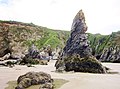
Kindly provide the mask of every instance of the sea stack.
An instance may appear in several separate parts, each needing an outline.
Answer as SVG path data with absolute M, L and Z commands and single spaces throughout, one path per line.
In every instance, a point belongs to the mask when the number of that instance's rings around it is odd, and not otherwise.
M 63 55 L 65 56 L 69 56 L 75 54 L 79 54 L 81 58 L 82 57 L 91 56 L 91 52 L 92 54 L 91 49 L 89 46 L 89 42 L 87 38 L 87 34 L 85 33 L 87 30 L 87 26 L 85 22 L 85 17 L 83 12 L 81 11 L 83 10 L 80 10 L 75 17 L 73 21 L 71 29 L 71 33 L 66 45 L 63 50 Z
M 67 41 L 66 45 L 63 50 L 62 54 L 58 60 L 55 65 L 56 66 L 56 70 L 60 72 L 65 71 L 69 71 L 82 72 L 99 73 L 106 73 L 106 70 L 105 69 L 99 61 L 93 56 L 92 55 L 92 51 L 90 47 L 89 42 L 87 38 L 87 34 L 84 32 L 86 32 L 88 27 L 87 26 L 85 22 L 85 18 L 84 14 L 82 10 L 80 10 L 77 14 L 73 20 L 72 26 L 71 29 L 71 33 L 69 39 Z

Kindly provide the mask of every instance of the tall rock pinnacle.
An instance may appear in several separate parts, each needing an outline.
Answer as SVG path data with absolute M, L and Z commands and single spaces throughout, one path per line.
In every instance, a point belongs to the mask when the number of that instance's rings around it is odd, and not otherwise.
M 89 47 L 89 41 L 87 39 L 87 34 L 84 33 L 87 31 L 87 26 L 85 22 L 85 17 L 83 12 L 81 11 L 83 10 L 80 10 L 75 17 L 72 24 L 70 38 L 69 38 L 65 47 L 63 51 L 63 55 L 66 56 L 73 55 L 74 54 L 78 54 L 82 57 L 89 56 L 91 55 L 91 49 Z
M 82 10 L 80 10 L 76 15 L 74 19 L 73 20 L 72 26 L 71 29 L 73 31 L 79 31 L 81 33 L 85 33 L 87 31 L 87 27 L 85 22 L 85 18 L 84 14 Z
M 58 72 L 67 71 L 83 72 L 100 73 L 106 73 L 106 70 L 98 60 L 93 56 L 92 55 L 91 48 L 89 46 L 89 41 L 87 39 L 87 34 L 84 33 L 87 31 L 87 26 L 86 26 L 84 13 L 80 10 L 75 17 L 73 21 L 71 29 L 71 33 L 66 45 L 63 50 L 63 52 L 61 56 L 57 61 L 55 65 L 56 69 Z

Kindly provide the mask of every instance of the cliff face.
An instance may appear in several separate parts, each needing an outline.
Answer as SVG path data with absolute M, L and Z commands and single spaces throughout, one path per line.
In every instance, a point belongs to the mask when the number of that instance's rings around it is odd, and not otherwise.
M 30 46 L 34 43 L 39 49 L 43 47 L 44 46 L 51 45 L 52 48 L 54 48 L 58 46 L 61 47 L 63 47 L 65 43 L 67 36 L 69 35 L 68 32 L 60 31 L 54 31 L 50 29 L 44 27 L 33 25 L 35 24 L 28 24 L 19 22 L 11 21 L 0 21 L 0 56 L 4 56 L 7 53 L 11 53 L 11 56 L 17 58 L 15 57 L 19 57 L 21 56 L 27 52 L 29 46 Z
M 8 51 L 9 47 L 8 44 L 9 46 L 8 33 L 8 26 L 4 24 L 0 23 L 0 56 L 2 56 L 6 54 L 9 50 Z
M 52 48 L 55 48 L 59 46 L 59 47 L 63 48 L 65 45 L 67 39 L 68 39 L 70 32 L 54 30 L 39 26 L 37 26 L 31 23 L 32 24 L 20 23 L 22 22 L 8 21 L 0 21 L 0 57 L 1 57 L 8 53 L 11 53 L 11 56 L 16 57 L 16 56 L 18 57 L 27 52 L 28 48 L 29 47 L 34 43 L 37 47 L 39 49 L 43 47 L 44 46 L 51 45 Z M 88 33 L 88 39 L 90 42 L 90 46 L 92 49 L 92 54 L 97 57 L 98 60 L 105 61 L 116 62 L 120 62 L 120 31 L 116 32 L 111 33 L 113 34 L 108 35 L 92 34 Z M 66 52 L 68 51 L 69 47 L 68 47 L 63 50 Z M 73 28 L 72 29 L 74 28 L 75 24 L 72 24 Z M 70 35 L 73 37 L 74 35 L 75 34 Z M 76 36 L 78 38 L 74 38 L 76 39 L 80 38 Z M 86 29 L 83 30 L 86 31 Z M 71 42 L 74 43 L 76 42 Z M 75 30 L 71 30 L 73 31 Z M 76 32 L 72 32 L 74 33 Z M 82 38 L 84 38 L 83 36 Z M 71 44 L 70 42 L 69 44 Z
M 2 56 L 6 53 L 9 52 L 13 55 L 11 56 L 20 56 L 21 54 L 25 54 L 25 53 L 28 48 L 29 47 L 25 45 L 25 42 L 29 40 L 31 40 L 31 41 L 37 38 L 38 39 L 40 39 L 41 36 L 40 31 L 41 30 L 39 30 L 35 27 L 30 26 L 25 24 L 15 23 L 5 22 L 1 22 L 0 25 L 1 23 L 0 27 L 1 27 L 0 31 L 1 29 L 1 35 L 0 33 L 1 37 L 1 38 L 0 42 L 1 41 L 0 43 L 2 43 L 1 46 L 2 50 L 3 49 L 0 56 Z
M 93 50 L 93 55 L 95 55 L 96 56 L 98 60 L 112 62 L 120 62 L 120 39 L 119 41 L 120 37 L 120 32 L 118 31 L 119 32 L 114 32 L 110 35 L 104 35 L 96 34 L 92 35 L 94 34 L 89 34 L 88 38 L 89 38 L 91 46 Z

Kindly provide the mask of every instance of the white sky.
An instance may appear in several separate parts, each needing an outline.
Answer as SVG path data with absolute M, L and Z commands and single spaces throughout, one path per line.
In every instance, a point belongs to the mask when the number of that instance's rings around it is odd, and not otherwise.
M 85 14 L 87 26 L 88 26 L 88 31 L 86 32 L 94 33 L 109 34 L 112 32 L 114 32 L 120 30 L 120 0 L 0 0 L 0 19 L 3 20 L 12 20 L 30 23 L 31 22 L 38 25 L 47 27 L 49 28 L 67 30 L 71 30 L 71 25 L 74 17 L 79 10 L 82 9 Z

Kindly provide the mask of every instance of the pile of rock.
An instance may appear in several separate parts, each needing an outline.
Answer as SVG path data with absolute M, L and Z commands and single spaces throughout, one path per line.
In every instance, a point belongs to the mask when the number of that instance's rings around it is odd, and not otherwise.
M 87 35 L 85 33 L 87 30 L 87 26 L 86 26 L 84 13 L 80 10 L 75 17 L 73 21 L 73 22 L 71 30 L 70 38 L 68 40 L 66 45 L 63 50 L 63 52 L 60 58 L 56 63 L 55 66 L 56 66 L 56 70 L 59 71 L 72 71 L 83 72 L 100 73 L 106 73 L 106 71 L 104 67 L 102 65 L 96 58 L 92 56 L 92 51 L 89 45 L 89 41 L 87 39 Z
M 49 54 L 47 54 L 49 53 L 44 50 L 42 52 L 38 50 L 36 46 L 33 44 L 28 50 L 28 52 L 25 56 L 20 62 L 20 64 L 24 64 L 22 65 L 27 64 L 36 64 L 47 65 L 48 61 L 49 63 L 50 58 Z
M 18 84 L 16 88 L 14 89 L 24 89 L 30 87 L 32 85 L 40 85 L 40 88 L 38 89 L 53 89 L 53 80 L 49 74 L 42 72 L 29 72 L 25 74 L 20 76 L 17 81 L 17 85 Z

